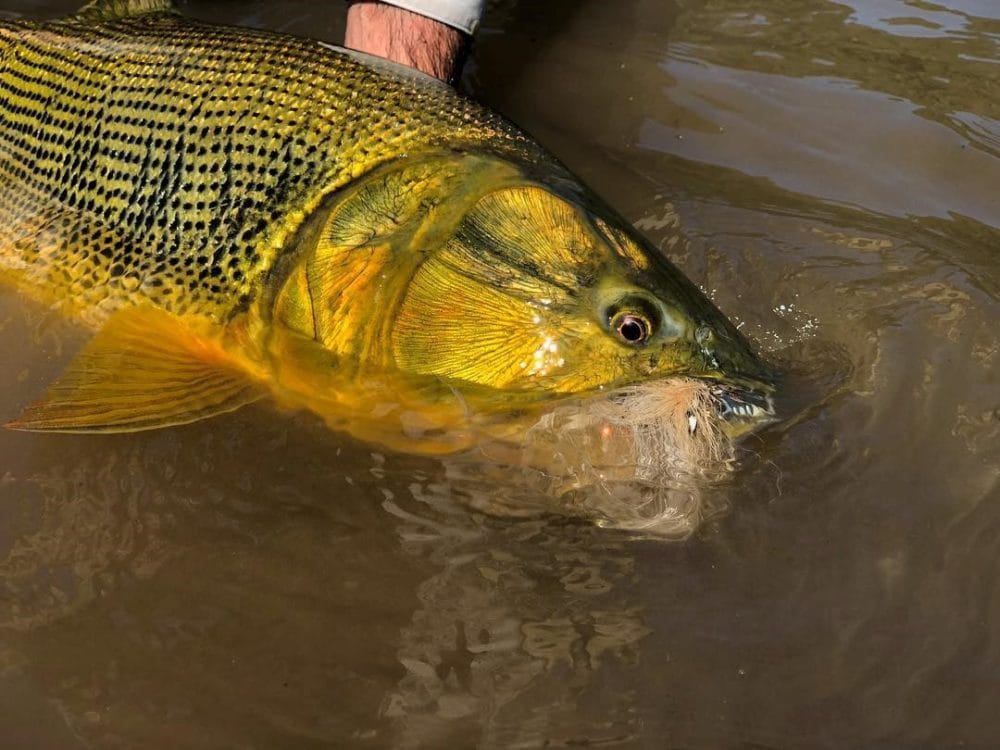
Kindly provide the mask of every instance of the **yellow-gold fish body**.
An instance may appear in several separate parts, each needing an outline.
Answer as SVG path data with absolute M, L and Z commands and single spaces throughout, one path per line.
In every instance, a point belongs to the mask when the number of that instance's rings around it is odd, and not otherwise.
M 676 433 L 672 446 L 703 437 L 710 443 L 771 416 L 767 369 L 736 330 L 692 283 L 531 139 L 498 116 L 420 74 L 313 41 L 189 21 L 160 0 L 98 0 L 67 20 L 0 23 L 0 277 L 94 327 L 97 334 L 44 397 L 9 424 L 18 429 L 60 431 L 129 431 L 185 423 L 228 411 L 267 395 L 288 407 L 312 410 L 336 428 L 403 450 L 426 453 L 454 452 L 489 439 L 515 444 L 557 409 L 581 407 L 564 431 L 595 427 L 600 443 L 629 420 Z

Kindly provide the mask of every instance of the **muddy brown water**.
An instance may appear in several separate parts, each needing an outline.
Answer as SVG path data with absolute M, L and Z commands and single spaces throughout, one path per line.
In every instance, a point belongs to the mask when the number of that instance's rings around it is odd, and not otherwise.
M 499 518 L 468 510 L 457 487 L 437 462 L 397 456 L 325 431 L 312 420 L 261 406 L 201 425 L 122 438 L 0 434 L 0 746 L 7 748 L 515 748 L 589 746 L 634 748 L 1000 747 L 1000 362 L 1000 5 L 993 0 L 704 0 L 493 4 L 462 86 L 529 129 L 674 258 L 785 371 L 783 422 L 747 442 L 739 471 L 707 499 L 721 512 L 686 542 L 668 543 L 559 518 Z M 0 417 L 11 417 L 64 367 L 86 334 L 5 290 L 0 293 Z M 339 40 L 342 4 L 207 2 L 187 5 L 193 15 Z M 10 14 L 58 15 L 74 2 L 4 2 Z

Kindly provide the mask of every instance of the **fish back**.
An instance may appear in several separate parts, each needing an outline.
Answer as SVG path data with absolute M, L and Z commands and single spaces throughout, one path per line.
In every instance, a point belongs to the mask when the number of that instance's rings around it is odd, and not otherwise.
M 225 319 L 253 300 L 279 253 L 286 252 L 303 219 L 329 194 L 385 162 L 436 149 L 484 148 L 535 158 L 535 146 L 508 123 L 429 78 L 310 41 L 263 32 L 197 23 L 168 12 L 97 23 L 83 17 L 48 23 L 0 24 L 0 267 L 15 273 L 38 294 L 79 307 L 97 318 L 139 299 L 177 313 L 193 312 Z

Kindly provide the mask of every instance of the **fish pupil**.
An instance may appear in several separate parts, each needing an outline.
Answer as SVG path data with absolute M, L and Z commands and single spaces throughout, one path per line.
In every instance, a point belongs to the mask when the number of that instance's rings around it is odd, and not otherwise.
M 647 322 L 636 316 L 629 314 L 624 314 L 619 320 L 616 329 L 623 341 L 630 344 L 640 344 L 648 338 L 649 332 L 649 327 Z

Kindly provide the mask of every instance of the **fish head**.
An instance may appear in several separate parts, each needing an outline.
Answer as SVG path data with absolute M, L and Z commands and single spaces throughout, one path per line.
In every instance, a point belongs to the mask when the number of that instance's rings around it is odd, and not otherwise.
M 609 209 L 587 196 L 536 182 L 504 186 L 481 197 L 464 215 L 447 240 L 415 269 L 395 316 L 391 333 L 393 362 L 401 371 L 441 377 L 462 390 L 462 384 L 474 385 L 479 410 L 508 409 L 527 403 L 605 396 L 642 383 L 702 382 L 727 433 L 733 436 L 773 416 L 769 370 L 732 323 L 665 257 Z
M 396 403 L 395 416 L 429 427 L 421 434 L 462 432 L 463 438 L 444 445 L 467 445 L 482 434 L 520 435 L 553 407 L 572 402 L 605 418 L 608 404 L 625 404 L 629 418 L 675 424 L 690 436 L 709 420 L 731 436 L 773 416 L 767 368 L 736 329 L 702 292 L 640 235 L 571 180 L 541 176 L 498 158 L 465 156 L 418 160 L 367 178 L 338 196 L 307 239 L 308 250 L 275 295 L 274 318 L 287 333 L 276 357 L 306 406 L 321 413 L 343 413 L 345 403 Z M 672 389 L 689 408 L 665 410 Z M 435 441 L 417 439 L 405 449 L 421 451 Z M 636 386 L 650 384 L 662 390 L 652 399 Z M 322 407 L 334 392 L 336 404 Z

